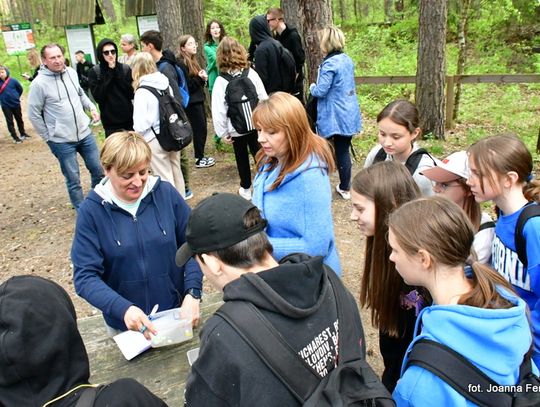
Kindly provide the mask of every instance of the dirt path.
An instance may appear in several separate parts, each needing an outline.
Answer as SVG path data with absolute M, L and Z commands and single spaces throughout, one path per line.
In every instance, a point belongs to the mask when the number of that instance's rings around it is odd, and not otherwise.
M 42 276 L 56 281 L 67 290 L 74 302 L 79 317 L 94 315 L 97 311 L 75 294 L 72 282 L 72 267 L 69 255 L 76 214 L 70 205 L 63 178 L 57 162 L 46 145 L 36 134 L 26 119 L 27 132 L 33 137 L 21 144 L 13 144 L 7 132 L 3 115 L 0 119 L 0 161 L 4 170 L 4 177 L 0 184 L 0 276 L 0 283 L 13 275 L 30 274 Z M 354 226 L 349 220 L 350 203 L 334 196 L 333 205 L 335 232 L 344 274 L 344 280 L 355 296 L 357 296 L 363 256 L 363 240 Z M 216 191 L 237 193 L 238 178 L 233 155 L 214 151 L 210 138 L 208 151 L 216 158 L 217 163 L 214 167 L 206 169 L 191 169 L 191 187 L 196 196 L 187 203 L 193 207 L 198 201 Z M 366 312 L 362 312 L 363 321 L 366 332 L 369 360 L 378 372 L 382 372 L 382 363 L 379 356 L 377 333 L 371 326 L 369 316 Z M 84 190 L 88 191 L 90 183 L 87 169 L 81 168 Z M 332 186 L 338 179 L 333 175 Z M 357 165 L 353 170 L 353 174 L 359 170 Z

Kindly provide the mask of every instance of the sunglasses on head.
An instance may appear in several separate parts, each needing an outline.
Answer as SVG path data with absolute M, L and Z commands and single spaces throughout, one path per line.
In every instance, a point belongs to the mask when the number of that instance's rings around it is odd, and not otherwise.
M 102 54 L 107 56 L 110 55 L 116 55 L 116 50 L 112 49 L 113 50 L 105 50 L 101 53 L 104 53 Z

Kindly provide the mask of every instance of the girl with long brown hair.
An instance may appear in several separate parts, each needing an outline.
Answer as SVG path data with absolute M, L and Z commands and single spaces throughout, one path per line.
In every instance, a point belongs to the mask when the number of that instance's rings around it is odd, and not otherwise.
M 379 345 L 385 368 L 382 377 L 383 384 L 392 392 L 399 377 L 404 354 L 413 336 L 413 330 L 416 318 L 423 299 L 420 293 L 412 287 L 407 285 L 395 271 L 394 264 L 389 260 L 390 248 L 386 240 L 388 229 L 387 222 L 388 216 L 392 210 L 420 196 L 419 188 L 403 164 L 392 161 L 385 161 L 362 170 L 353 178 L 351 195 L 352 205 L 351 220 L 357 223 L 360 231 L 366 238 L 363 276 L 361 281 L 360 302 L 362 306 L 370 309 L 372 322 L 379 331 Z
M 526 301 L 531 311 L 534 335 L 534 351 L 533 358 L 536 364 L 540 366 L 540 220 L 538 204 L 540 200 L 540 181 L 534 179 L 532 156 L 522 140 L 512 135 L 500 135 L 485 138 L 476 142 L 468 149 L 470 174 L 467 183 L 478 202 L 493 201 L 499 210 L 499 216 L 495 229 L 495 237 L 493 241 L 491 263 L 495 270 L 510 282 L 520 297 Z M 516 236 L 516 229 L 522 213 L 536 210 L 536 215 L 525 222 L 521 231 Z M 515 241 L 524 241 L 522 253 Z
M 341 269 L 334 238 L 329 174 L 335 167 L 331 149 L 326 141 L 312 132 L 303 106 L 297 98 L 284 92 L 275 92 L 266 100 L 260 101 L 253 114 L 253 121 L 258 131 L 258 140 L 262 147 L 256 155 L 258 172 L 254 182 L 253 202 L 262 212 L 268 223 L 267 233 L 274 248 L 274 257 L 279 260 L 289 253 L 301 252 L 316 256 L 323 256 L 325 262 L 339 275 Z
M 465 268 L 471 251 L 474 238 L 474 230 L 468 217 L 457 204 L 443 197 L 430 197 L 418 199 L 403 205 L 391 214 L 389 220 L 389 243 L 392 249 L 390 260 L 394 262 L 396 270 L 408 284 L 426 287 L 433 300 L 433 305 L 423 309 L 418 317 L 415 331 L 416 335 L 408 350 L 418 341 L 424 339 L 431 340 L 454 350 L 500 385 L 513 385 L 517 383 L 521 364 L 532 343 L 532 337 L 524 301 L 517 297 L 503 277 L 487 266 L 476 262 L 472 262 L 472 273 L 466 273 Z M 472 405 L 466 398 L 437 376 L 417 364 L 408 366 L 405 356 L 404 370 L 393 394 L 394 399 L 398 406 L 439 406 L 446 405 L 459 406 Z
M 178 63 L 184 72 L 189 90 L 189 102 L 185 110 L 189 120 L 193 129 L 193 143 L 195 159 L 196 159 L 195 166 L 198 168 L 212 167 L 215 163 L 214 157 L 205 156 L 204 153 L 207 135 L 207 128 L 206 113 L 204 105 L 205 97 L 204 91 L 208 78 L 206 71 L 202 69 L 197 60 L 196 56 L 198 49 L 198 45 L 194 37 L 190 35 L 182 35 L 179 40 L 179 46 Z

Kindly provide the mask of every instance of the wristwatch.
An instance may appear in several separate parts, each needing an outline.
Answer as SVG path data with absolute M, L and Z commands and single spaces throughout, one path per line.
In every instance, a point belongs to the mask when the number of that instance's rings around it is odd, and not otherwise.
M 185 295 L 189 294 L 190 295 L 195 299 L 201 299 L 202 295 L 202 291 L 199 289 L 194 288 L 190 288 L 190 289 L 186 291 Z

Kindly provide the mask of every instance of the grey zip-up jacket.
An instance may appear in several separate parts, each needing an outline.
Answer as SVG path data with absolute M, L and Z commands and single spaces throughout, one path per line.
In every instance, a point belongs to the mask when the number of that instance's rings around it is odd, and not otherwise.
M 62 73 L 56 73 L 51 71 L 42 64 L 37 77 L 31 82 L 28 100 L 28 116 L 37 133 L 45 140 L 59 143 L 80 141 L 91 133 L 89 127 L 90 119 L 83 110 L 89 111 L 96 110 L 95 106 L 86 95 L 80 86 L 76 71 L 68 66 Z

